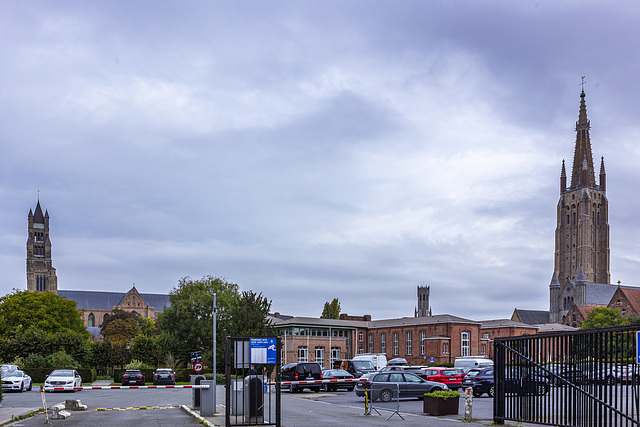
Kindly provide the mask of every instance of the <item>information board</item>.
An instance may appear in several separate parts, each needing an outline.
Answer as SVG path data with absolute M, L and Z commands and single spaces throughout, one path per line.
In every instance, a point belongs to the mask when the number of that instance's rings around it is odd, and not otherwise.
M 250 364 L 276 364 L 276 338 L 250 338 Z

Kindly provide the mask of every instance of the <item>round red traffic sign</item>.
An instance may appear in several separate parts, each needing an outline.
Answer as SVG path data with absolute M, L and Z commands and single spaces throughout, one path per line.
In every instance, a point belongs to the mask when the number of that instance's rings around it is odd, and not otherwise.
M 199 373 L 203 371 L 204 367 L 203 363 L 201 362 L 197 362 L 193 364 L 193 368 L 194 372 Z

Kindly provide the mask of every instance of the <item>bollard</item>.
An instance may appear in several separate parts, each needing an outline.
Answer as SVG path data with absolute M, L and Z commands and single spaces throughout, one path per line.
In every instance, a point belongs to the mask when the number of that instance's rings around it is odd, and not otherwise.
M 474 390 L 470 387 L 469 387 L 465 389 L 465 394 L 464 417 L 464 421 L 468 422 L 472 421 L 472 412 L 473 400 L 473 396 L 472 391 Z

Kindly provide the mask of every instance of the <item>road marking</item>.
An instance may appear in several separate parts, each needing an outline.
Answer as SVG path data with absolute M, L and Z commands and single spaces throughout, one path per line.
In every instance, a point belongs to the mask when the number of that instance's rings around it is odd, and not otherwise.
M 177 408 L 177 406 L 139 406 L 141 407 L 137 407 L 115 408 L 97 408 L 92 411 L 116 411 L 137 410 L 141 410 L 162 409 L 170 409 Z

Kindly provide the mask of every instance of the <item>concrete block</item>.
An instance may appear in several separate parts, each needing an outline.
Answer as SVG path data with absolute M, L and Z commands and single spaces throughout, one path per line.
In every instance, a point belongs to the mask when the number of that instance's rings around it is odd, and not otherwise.
M 87 410 L 87 406 L 82 404 L 80 400 L 76 399 L 72 399 L 70 400 L 66 400 L 65 403 L 65 409 L 66 409 L 74 411 L 83 411 Z

